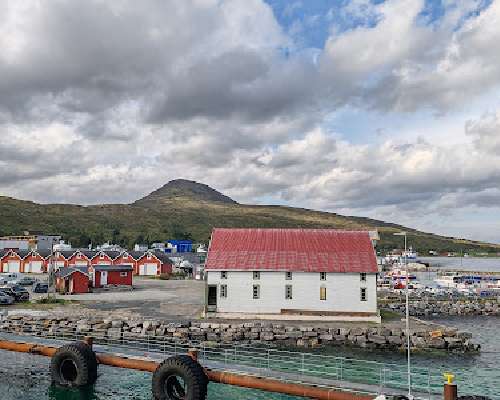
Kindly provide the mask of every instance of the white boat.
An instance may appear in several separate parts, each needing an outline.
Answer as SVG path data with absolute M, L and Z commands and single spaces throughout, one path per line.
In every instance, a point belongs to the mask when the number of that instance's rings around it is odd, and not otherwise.
M 500 290 L 500 277 L 496 276 L 466 274 L 458 272 L 445 272 L 434 280 L 438 286 L 438 287 L 443 288 L 455 289 L 463 293 L 469 293 L 483 290 Z

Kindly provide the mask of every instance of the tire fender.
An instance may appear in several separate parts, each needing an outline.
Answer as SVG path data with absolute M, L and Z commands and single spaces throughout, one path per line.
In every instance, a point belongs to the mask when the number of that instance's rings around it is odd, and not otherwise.
M 95 354 L 89 346 L 82 342 L 78 342 L 66 345 L 58 349 L 51 360 L 50 368 L 51 378 L 53 383 L 59 386 L 68 387 L 82 387 L 94 384 L 97 379 L 97 360 Z
M 201 365 L 190 357 L 186 355 L 179 355 L 166 359 L 161 363 L 153 374 L 152 385 L 153 396 L 155 400 L 205 400 L 207 396 L 208 379 Z

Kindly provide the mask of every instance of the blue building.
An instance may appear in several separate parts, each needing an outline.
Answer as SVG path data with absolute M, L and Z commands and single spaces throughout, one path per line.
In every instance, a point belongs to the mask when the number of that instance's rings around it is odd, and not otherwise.
M 193 244 L 194 243 L 190 240 L 170 240 L 166 243 L 168 243 L 168 247 L 166 248 L 166 252 L 169 253 L 173 252 L 182 253 L 192 252 Z

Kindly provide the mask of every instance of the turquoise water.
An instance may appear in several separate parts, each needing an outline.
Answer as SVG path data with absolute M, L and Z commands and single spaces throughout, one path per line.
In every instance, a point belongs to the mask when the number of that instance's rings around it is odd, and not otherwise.
M 150 400 L 151 374 L 137 372 L 106 367 L 100 367 L 100 376 L 94 388 L 89 391 L 73 391 L 51 388 L 48 375 L 49 358 L 0 351 L 0 400 L 116 400 L 121 399 Z M 446 355 L 442 354 L 426 355 L 414 355 L 413 360 L 414 366 L 430 368 L 440 380 L 442 372 L 451 370 L 457 377 L 460 394 L 478 394 L 487 395 L 493 399 L 500 399 L 500 368 L 500 348 L 497 338 L 500 327 L 500 317 L 462 317 L 442 319 L 438 322 L 443 322 L 474 333 L 474 340 L 482 345 L 482 352 L 477 355 Z M 294 397 L 279 395 L 258 391 L 242 389 L 225 385 L 209 384 L 209 400 L 228 399 L 268 399 L 277 400 L 294 399 Z M 398 353 L 363 352 L 341 348 L 322 349 L 322 354 L 327 353 L 360 359 L 388 362 L 405 363 L 404 354 Z

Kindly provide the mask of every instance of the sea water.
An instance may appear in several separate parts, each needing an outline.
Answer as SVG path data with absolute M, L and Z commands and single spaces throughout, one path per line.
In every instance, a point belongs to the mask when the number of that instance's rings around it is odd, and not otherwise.
M 151 400 L 151 374 L 103 366 L 99 368 L 100 375 L 96 384 L 92 389 L 83 391 L 59 389 L 51 387 L 48 371 L 49 367 L 49 359 L 45 357 L 0 351 L 0 400 L 117 400 L 122 399 Z M 414 354 L 413 365 L 428 368 L 438 374 L 448 370 L 456 375 L 460 394 L 469 394 L 486 395 L 493 399 L 500 399 L 500 347 L 497 339 L 500 328 L 500 317 L 461 317 L 441 319 L 437 321 L 455 326 L 461 330 L 473 332 L 474 341 L 482 345 L 482 350 L 478 355 L 460 354 Z M 261 399 L 280 400 L 295 399 L 293 397 L 217 384 L 210 384 L 208 400 L 227 399 Z M 335 355 L 386 362 L 395 362 L 405 365 L 405 354 L 398 352 L 370 352 L 337 347 L 322 350 L 323 353 L 330 352 Z

